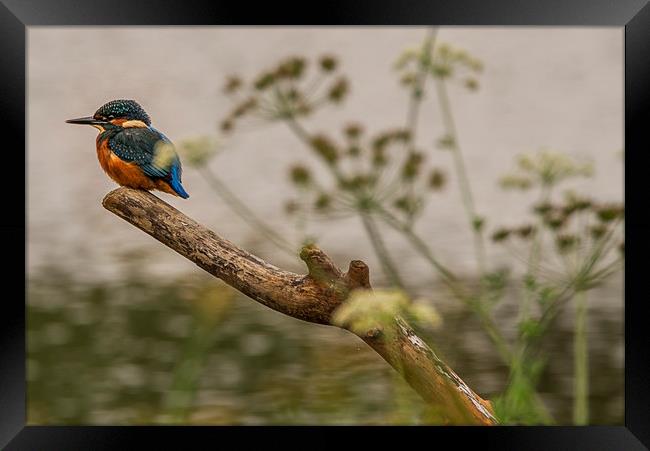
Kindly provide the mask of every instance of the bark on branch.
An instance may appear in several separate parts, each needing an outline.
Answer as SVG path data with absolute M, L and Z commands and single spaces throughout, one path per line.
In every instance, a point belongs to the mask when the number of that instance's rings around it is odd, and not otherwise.
M 331 315 L 353 289 L 370 289 L 369 270 L 366 264 L 359 260 L 351 261 L 347 272 L 340 271 L 327 255 L 315 246 L 303 247 L 299 256 L 306 264 L 309 273 L 302 275 L 282 270 L 245 251 L 196 222 L 149 192 L 122 187 L 111 192 L 103 200 L 104 207 L 142 230 L 196 264 L 203 269 L 251 298 L 272 309 L 298 319 L 319 324 L 330 324 Z M 394 333 L 386 334 L 379 330 L 373 330 L 359 337 L 401 373 L 406 380 L 438 413 L 442 421 L 448 424 L 492 425 L 496 423 L 490 403 L 473 392 L 415 333 L 401 318 L 395 318 Z

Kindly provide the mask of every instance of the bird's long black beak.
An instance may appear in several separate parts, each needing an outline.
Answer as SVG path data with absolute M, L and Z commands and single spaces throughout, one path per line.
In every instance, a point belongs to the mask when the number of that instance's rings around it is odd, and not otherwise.
M 105 121 L 97 120 L 94 117 L 90 116 L 89 117 L 85 117 L 73 119 L 66 120 L 66 123 L 74 124 L 89 125 L 99 125 L 107 123 Z

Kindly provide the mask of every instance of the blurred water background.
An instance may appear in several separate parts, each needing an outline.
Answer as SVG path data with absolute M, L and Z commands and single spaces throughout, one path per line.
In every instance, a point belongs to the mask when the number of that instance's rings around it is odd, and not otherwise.
M 134 424 L 155 423 L 232 424 L 385 424 L 422 422 L 422 403 L 364 343 L 346 331 L 304 323 L 268 310 L 230 290 L 187 261 L 102 208 L 100 199 L 115 186 L 100 170 L 94 151 L 95 129 L 65 125 L 65 119 L 92 114 L 103 103 L 114 98 L 134 98 L 152 115 L 154 126 L 175 141 L 217 131 L 218 123 L 231 107 L 221 91 L 225 77 L 234 73 L 252 74 L 286 56 L 336 54 L 351 83 L 352 93 L 344 105 L 320 111 L 304 123 L 312 130 L 338 129 L 341 123 L 358 118 L 374 128 L 402 126 L 406 112 L 406 97 L 391 66 L 404 49 L 420 45 L 426 30 L 416 27 L 401 28 L 117 27 L 30 27 L 28 34 L 28 420 L 30 424 Z M 623 200 L 623 30 L 611 28 L 536 28 L 442 27 L 437 38 L 470 51 L 486 64 L 477 94 L 449 91 L 479 211 L 497 224 L 518 223 L 527 213 L 526 194 L 501 191 L 496 179 L 512 167 L 515 155 L 545 146 L 595 161 L 595 177 L 572 183 L 572 187 L 609 202 Z M 282 207 L 293 192 L 286 170 L 295 161 L 311 161 L 300 142 L 279 124 L 242 132 L 223 142 L 223 152 L 210 162 L 210 166 L 249 206 L 284 235 L 297 242 L 299 238 Z M 473 316 L 457 303 L 440 295 L 429 270 L 399 235 L 386 231 L 387 243 L 413 290 L 431 300 L 443 319 L 442 327 L 427 334 L 437 351 L 475 391 L 488 398 L 502 390 L 508 374 Z M 623 310 L 622 277 L 620 273 L 590 295 L 589 330 L 592 424 L 623 424 Z M 301 261 L 281 253 L 231 213 L 192 168 L 185 167 L 183 181 L 192 198 L 186 201 L 161 194 L 165 200 L 230 240 L 282 268 L 302 272 Z M 457 190 L 449 188 L 430 203 L 417 227 L 448 265 L 470 279 L 475 266 L 471 238 Z M 542 398 L 559 423 L 571 422 L 573 311 L 568 309 L 544 345 L 550 358 L 539 388 Z M 318 237 L 319 244 L 340 266 L 357 257 L 369 263 L 373 286 L 386 284 L 358 218 L 309 223 L 309 233 Z M 419 141 L 434 160 L 449 166 L 449 156 L 432 148 L 441 131 L 439 112 L 433 102 L 424 101 Z M 497 245 L 487 247 L 491 262 L 513 266 L 512 257 Z M 513 297 L 499 307 L 499 323 L 514 324 Z

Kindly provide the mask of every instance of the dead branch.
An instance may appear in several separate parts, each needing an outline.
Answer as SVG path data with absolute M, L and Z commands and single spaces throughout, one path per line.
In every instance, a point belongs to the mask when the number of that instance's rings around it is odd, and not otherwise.
M 299 256 L 306 264 L 309 273 L 302 275 L 282 270 L 245 251 L 196 222 L 149 192 L 121 187 L 111 192 L 103 200 L 104 207 L 142 230 L 247 296 L 272 309 L 298 319 L 319 324 L 330 324 L 331 315 L 353 289 L 370 289 L 369 270 L 366 264 L 359 260 L 352 260 L 346 273 L 341 272 L 326 254 L 314 246 L 303 247 Z M 396 318 L 394 326 L 396 333 L 384 334 L 381 330 L 373 329 L 360 337 L 392 366 L 402 374 L 405 379 L 439 414 L 441 421 L 447 424 L 493 425 L 497 423 L 490 404 L 473 392 L 415 333 L 402 319 Z

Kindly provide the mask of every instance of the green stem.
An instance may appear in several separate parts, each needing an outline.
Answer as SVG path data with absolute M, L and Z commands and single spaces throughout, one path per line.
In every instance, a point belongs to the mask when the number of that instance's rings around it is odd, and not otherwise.
M 541 253 L 543 241 L 543 233 L 544 229 L 542 220 L 538 219 L 537 224 L 537 228 L 534 235 L 530 251 L 526 276 L 534 280 L 538 273 L 538 262 L 541 263 Z M 530 305 L 534 294 L 534 290 L 525 285 L 522 299 L 522 304 L 519 317 L 519 323 L 523 324 L 528 321 L 530 314 Z M 527 339 L 524 336 L 518 335 L 516 347 L 518 358 L 523 359 L 525 358 L 526 343 L 522 342 Z M 542 204 L 549 200 L 552 188 L 548 185 L 544 185 L 541 190 L 539 203 Z
M 420 109 L 424 92 L 424 87 L 428 70 L 430 66 L 430 58 L 431 50 L 434 46 L 437 33 L 437 27 L 432 27 L 425 39 L 421 55 L 418 66 L 415 83 L 413 87 L 409 101 L 407 112 L 406 128 L 411 132 L 411 142 L 414 143 L 417 130 Z M 409 154 L 413 152 L 413 146 L 408 150 Z
M 424 94 L 424 88 L 427 78 L 428 71 L 430 67 L 431 49 L 434 47 L 437 33 L 437 27 L 432 27 L 429 31 L 422 47 L 422 52 L 418 61 L 418 67 L 415 82 L 408 100 L 407 112 L 405 124 L 405 130 L 409 132 L 410 140 L 404 143 L 405 149 L 406 160 L 411 158 L 416 149 L 416 144 L 420 113 Z M 398 173 L 387 183 L 380 193 L 380 195 L 386 194 L 390 195 L 395 193 L 403 182 L 399 170 Z M 414 190 L 414 179 L 407 183 L 408 194 L 412 195 Z M 409 218 L 409 222 L 412 223 L 414 218 Z
M 306 146 L 311 147 L 311 138 L 306 130 L 292 117 L 288 117 L 285 122 L 291 130 Z
M 576 293 L 576 312 L 574 342 L 574 399 L 573 414 L 574 424 L 579 425 L 587 425 L 589 421 L 589 370 L 588 355 L 587 332 L 587 292 L 583 290 Z
M 280 249 L 293 256 L 296 256 L 296 251 L 287 240 L 276 232 L 261 219 L 250 209 L 210 170 L 208 166 L 203 166 L 199 172 L 219 197 L 243 220 L 250 226 L 262 234 Z
M 387 250 L 383 239 L 373 218 L 368 213 L 361 213 L 362 222 L 367 233 L 384 272 L 387 277 L 393 285 L 403 289 L 404 285 L 396 268 Z
M 541 263 L 541 253 L 543 240 L 544 224 L 542 219 L 538 217 L 537 224 L 537 229 L 534 236 L 529 258 L 528 274 L 532 276 L 536 275 L 538 265 L 536 264 Z M 540 198 L 538 202 L 540 204 L 546 203 L 550 199 L 552 186 L 548 185 L 543 185 L 541 189 Z
M 380 207 L 379 208 L 383 218 L 386 220 L 387 224 L 403 234 L 411 243 L 415 250 L 419 252 L 443 277 L 445 281 L 452 286 L 456 286 L 456 276 L 441 263 L 440 263 L 426 243 L 420 236 L 415 233 L 410 225 L 403 223 L 397 218 L 393 216 L 390 212 Z
M 543 229 L 541 220 L 539 220 L 537 228 L 535 232 L 531 246 L 527 268 L 526 277 L 534 279 L 538 272 L 537 262 L 540 257 Z M 531 298 L 534 294 L 528 286 L 525 286 L 522 298 L 522 304 L 519 319 L 520 323 L 523 323 L 528 320 L 530 313 Z M 543 189 L 541 197 L 542 201 L 545 201 L 548 197 L 547 192 Z
M 446 87 L 442 79 L 436 77 L 435 81 L 443 122 L 448 136 L 452 138 L 453 145 L 451 150 L 454 158 L 454 164 L 457 175 L 462 201 L 468 217 L 468 221 L 473 234 L 474 244 L 478 267 L 480 275 L 485 273 L 485 245 L 481 229 L 474 225 L 479 216 L 476 213 L 472 191 L 460 146 L 450 103 Z
M 482 326 L 495 346 L 503 362 L 511 366 L 513 359 L 513 354 L 511 348 L 487 311 L 477 302 L 476 305 L 472 307 L 472 311 L 477 315 Z

